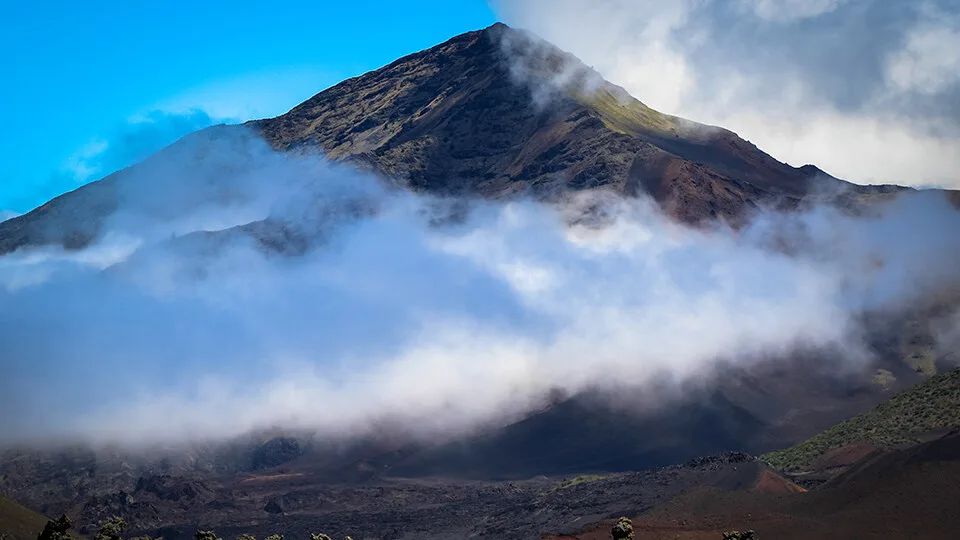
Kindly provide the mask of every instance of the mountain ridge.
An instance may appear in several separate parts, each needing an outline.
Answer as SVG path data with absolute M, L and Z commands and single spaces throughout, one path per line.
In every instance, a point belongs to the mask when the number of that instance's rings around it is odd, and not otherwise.
M 549 201 L 571 191 L 608 189 L 627 196 L 651 195 L 671 216 L 692 224 L 720 219 L 737 225 L 762 208 L 796 209 L 806 200 L 834 200 L 843 206 L 854 206 L 907 189 L 897 186 L 860 186 L 836 179 L 812 165 L 794 168 L 773 158 L 731 131 L 656 112 L 565 52 L 525 32 L 500 24 L 461 35 L 434 47 L 401 58 L 384 67 L 344 81 L 321 92 L 280 116 L 243 123 L 282 153 L 316 154 L 374 171 L 407 188 L 442 195 L 455 194 L 499 198 L 526 194 Z M 0 256 L 26 246 L 57 245 L 71 250 L 87 246 L 103 232 L 102 220 L 116 212 L 121 203 L 117 190 L 148 166 L 180 151 L 179 159 L 204 159 L 204 148 L 229 135 L 247 138 L 238 126 L 219 125 L 190 134 L 142 162 L 60 196 L 23 215 L 0 223 Z
M 274 148 L 284 150 L 313 148 L 332 158 L 362 161 L 388 176 L 407 176 L 409 187 L 443 192 L 449 189 L 434 170 L 397 169 L 396 154 L 407 154 L 415 163 L 441 155 L 479 163 L 479 170 L 459 169 L 451 176 L 487 197 L 544 189 L 543 184 L 579 189 L 605 186 L 627 195 L 650 194 L 671 208 L 678 217 L 691 221 L 713 217 L 735 218 L 750 202 L 779 195 L 794 199 L 826 183 L 834 190 L 847 189 L 865 193 L 888 191 L 890 187 L 861 187 L 835 179 L 810 164 L 796 169 L 767 155 L 729 130 L 659 113 L 600 76 L 571 55 L 527 33 L 499 23 L 483 30 L 463 34 L 435 47 L 406 56 L 389 65 L 331 87 L 279 117 L 251 122 Z M 493 149 L 495 160 L 483 160 L 486 149 L 471 138 L 463 144 L 429 140 L 451 136 L 444 123 L 461 116 L 480 113 L 501 120 L 483 132 L 519 130 L 522 140 L 493 141 L 510 147 Z M 535 102 L 525 116 L 512 109 L 491 111 L 482 107 L 488 102 L 452 85 L 444 78 L 472 81 L 483 90 L 482 97 L 501 94 L 500 104 L 526 100 Z M 384 116 L 380 99 L 388 87 L 414 95 Z M 705 210 L 690 199 L 689 181 L 709 196 Z M 411 79 L 420 80 L 429 91 L 403 86 Z M 342 98 L 361 96 L 363 105 L 353 106 Z M 446 61 L 436 64 L 438 56 L 467 59 L 463 62 Z M 351 121 L 349 130 L 336 122 L 345 115 Z M 601 145 L 607 154 L 599 157 L 589 151 Z M 484 149 L 463 155 L 463 146 Z M 465 124 L 475 127 L 483 122 L 479 117 Z M 550 178 L 557 171 L 563 178 Z

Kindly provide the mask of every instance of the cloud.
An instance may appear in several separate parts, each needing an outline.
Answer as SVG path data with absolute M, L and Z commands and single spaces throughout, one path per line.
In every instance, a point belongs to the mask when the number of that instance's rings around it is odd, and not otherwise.
M 179 113 L 173 113 L 161 110 L 153 110 L 138 115 L 119 127 L 107 139 L 97 139 L 89 143 L 69 158 L 65 166 L 65 171 L 78 186 L 136 163 L 155 153 L 185 135 L 218 122 L 204 111 L 195 109 Z
M 0 203 L 21 213 L 64 193 L 74 190 L 87 183 L 99 179 L 142 160 L 191 132 L 215 124 L 226 122 L 223 118 L 213 117 L 203 110 L 193 109 L 176 112 L 152 110 L 139 114 L 105 134 L 96 137 L 79 149 L 62 163 L 43 180 L 32 184 L 19 179 L 10 178 L 3 180 L 12 183 L 11 189 L 3 192 L 4 199 L 0 199 Z
M 945 356 L 945 362 L 951 362 L 955 365 L 960 365 L 960 354 L 956 351 L 960 350 L 960 310 L 938 322 L 935 335 L 937 342 L 938 351 Z
M 688 229 L 665 218 L 648 200 L 622 200 L 602 194 L 578 195 L 558 207 L 529 202 L 451 201 L 389 189 L 377 179 L 312 158 L 276 154 L 240 127 L 216 127 L 197 133 L 125 174 L 119 212 L 109 216 L 105 233 L 87 250 L 67 252 L 40 247 L 0 257 L 0 336 L 5 356 L 4 378 L 0 379 L 0 433 L 6 443 L 65 437 L 136 445 L 223 438 L 272 427 L 313 429 L 330 438 L 362 435 L 389 424 L 414 437 L 448 436 L 518 417 L 541 405 L 549 393 L 648 385 L 652 380 L 705 381 L 729 363 L 742 366 L 812 350 L 842 366 L 860 366 L 869 359 L 857 318 L 862 311 L 893 309 L 939 292 L 942 285 L 958 282 L 960 213 L 933 192 L 906 197 L 868 217 L 854 218 L 821 208 L 803 215 L 768 215 L 741 231 Z M 606 211 L 602 216 L 586 213 L 598 203 Z
M 109 142 L 102 140 L 94 140 L 87 144 L 68 158 L 65 167 L 74 182 L 79 185 L 88 181 L 102 170 L 98 162 L 102 159 L 109 147 Z
M 923 24 L 913 28 L 907 35 L 903 49 L 888 58 L 887 69 L 887 76 L 895 89 L 902 92 L 916 92 L 927 95 L 936 95 L 946 91 L 960 83 L 960 25 L 955 21 L 946 22 L 939 21 L 934 23 Z
M 661 111 L 732 129 L 774 156 L 796 166 L 811 163 L 853 182 L 960 187 L 956 171 L 960 165 L 960 88 L 956 77 L 958 12 L 956 4 L 945 1 L 915 3 L 821 0 L 806 2 L 758 0 L 723 2 L 716 0 L 661 2 L 650 0 L 494 0 L 491 4 L 506 23 L 527 29 L 570 52 L 645 103 Z
M 17 186 L 0 193 L 0 206 L 25 212 L 50 199 L 137 162 L 193 131 L 215 124 L 234 123 L 281 114 L 337 80 L 335 76 L 310 68 L 285 68 L 220 80 L 187 90 L 134 115 L 107 132 L 98 134 L 47 175 L 30 184 L 19 178 L 0 178 L 0 182 Z
M 767 20 L 779 22 L 790 22 L 818 16 L 836 10 L 843 0 L 741 0 L 742 4 L 751 10 L 756 16 Z

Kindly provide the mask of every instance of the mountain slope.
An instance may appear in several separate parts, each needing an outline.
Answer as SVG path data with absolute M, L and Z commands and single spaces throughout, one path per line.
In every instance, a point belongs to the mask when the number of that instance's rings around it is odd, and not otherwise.
M 874 449 L 887 449 L 904 444 L 914 444 L 926 439 L 931 432 L 960 428 L 960 368 L 934 376 L 919 385 L 899 393 L 870 411 L 843 422 L 801 443 L 786 449 L 764 455 L 763 459 L 777 468 L 797 472 L 816 465 L 823 469 L 848 464 L 844 459 L 845 454 L 863 455 Z
M 718 393 L 702 401 L 696 400 L 650 414 L 616 411 L 604 406 L 602 396 L 582 396 L 560 403 L 541 413 L 495 431 L 416 454 L 390 471 L 393 476 L 443 476 L 485 478 L 526 478 L 540 474 L 571 474 L 579 472 L 639 470 L 678 463 L 701 456 L 739 448 L 765 427 L 762 421 Z M 691 439 L 690 433 L 697 433 L 696 441 Z
M 627 195 L 652 194 L 672 215 L 691 223 L 718 217 L 737 223 L 759 206 L 795 207 L 805 198 L 840 194 L 843 205 L 887 195 L 902 188 L 855 186 L 836 179 L 811 166 L 796 168 L 781 163 L 729 131 L 658 113 L 603 79 L 572 56 L 525 33 L 498 24 L 484 30 L 468 33 L 321 92 L 278 118 L 250 122 L 245 126 L 282 152 L 319 154 L 376 171 L 409 188 L 434 193 L 505 197 L 526 193 L 545 200 L 563 196 L 564 192 L 602 187 Z M 119 210 L 177 215 L 182 201 L 156 191 L 156 201 L 125 196 L 125 186 L 153 182 L 163 186 L 165 177 L 181 175 L 190 167 L 203 170 L 224 151 L 241 152 L 240 165 L 253 166 L 264 156 L 251 149 L 250 130 L 237 126 L 217 126 L 189 135 L 141 163 L 59 197 L 26 214 L 0 224 L 0 255 L 27 246 L 55 244 L 70 249 L 84 247 L 103 233 L 103 222 Z M 219 160 L 225 171 L 216 170 L 218 185 L 179 195 L 195 202 L 229 191 L 230 175 L 242 175 L 244 168 Z
M 47 521 L 46 517 L 23 506 L 13 500 L 6 497 L 0 496 L 0 538 L 7 540 L 34 540 L 43 529 Z
M 654 396 L 649 389 L 625 389 L 616 397 L 587 392 L 558 402 L 515 423 L 442 445 L 403 452 L 387 452 L 366 462 L 375 463 L 380 474 L 413 478 L 433 476 L 483 479 L 526 478 L 534 475 L 638 470 L 681 462 L 702 455 L 727 451 L 762 453 L 794 443 L 882 402 L 895 390 L 912 384 L 920 377 L 896 357 L 883 358 L 881 363 L 897 373 L 891 389 L 872 382 L 860 372 L 845 378 L 825 371 L 825 367 L 839 360 L 828 356 L 814 359 L 796 355 L 755 367 L 748 371 L 732 369 L 719 374 L 706 389 L 685 388 L 678 396 L 658 396 L 654 406 L 642 400 Z

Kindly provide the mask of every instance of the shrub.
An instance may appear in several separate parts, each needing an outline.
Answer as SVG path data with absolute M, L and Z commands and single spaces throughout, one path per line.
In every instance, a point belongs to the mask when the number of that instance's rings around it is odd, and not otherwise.
M 197 530 L 195 533 L 195 540 L 223 540 L 219 537 L 212 531 L 205 531 Z
M 62 516 L 54 520 L 50 520 L 45 526 L 43 531 L 38 536 L 38 540 L 69 540 L 68 530 L 72 528 L 72 523 L 66 515 L 60 515 Z
M 95 536 L 95 540 L 121 540 L 121 533 L 126 529 L 127 525 L 124 519 L 118 516 L 113 516 L 103 523 Z
M 632 522 L 629 518 L 621 517 L 613 527 L 611 533 L 613 540 L 633 540 L 635 537 Z

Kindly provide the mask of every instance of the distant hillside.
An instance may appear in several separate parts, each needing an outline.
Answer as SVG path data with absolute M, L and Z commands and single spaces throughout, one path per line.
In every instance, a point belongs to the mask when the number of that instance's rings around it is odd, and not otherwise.
M 956 505 L 960 492 L 960 434 L 951 434 L 936 440 L 885 453 L 867 456 L 829 482 L 812 491 L 773 489 L 734 490 L 724 486 L 701 485 L 634 517 L 632 522 L 639 540 L 720 540 L 724 531 L 751 529 L 760 540 L 804 540 L 809 538 L 899 540 L 954 540 L 960 527 L 960 515 Z M 543 537 L 545 540 L 608 540 L 614 518 L 583 525 L 577 533 Z M 770 479 L 779 481 L 766 485 L 783 486 L 786 482 L 772 474 Z
M 843 422 L 801 443 L 789 448 L 764 455 L 762 459 L 777 469 L 795 471 L 809 468 L 820 461 L 824 467 L 831 464 L 823 462 L 824 458 L 835 457 L 842 461 L 842 452 L 866 453 L 872 448 L 884 449 L 903 444 L 921 442 L 929 432 L 960 427 L 960 368 L 939 374 L 914 387 L 899 393 L 870 411 Z
M 6 497 L 0 496 L 0 537 L 4 540 L 36 540 L 37 536 L 43 529 L 48 519 L 44 516 L 25 507 Z

